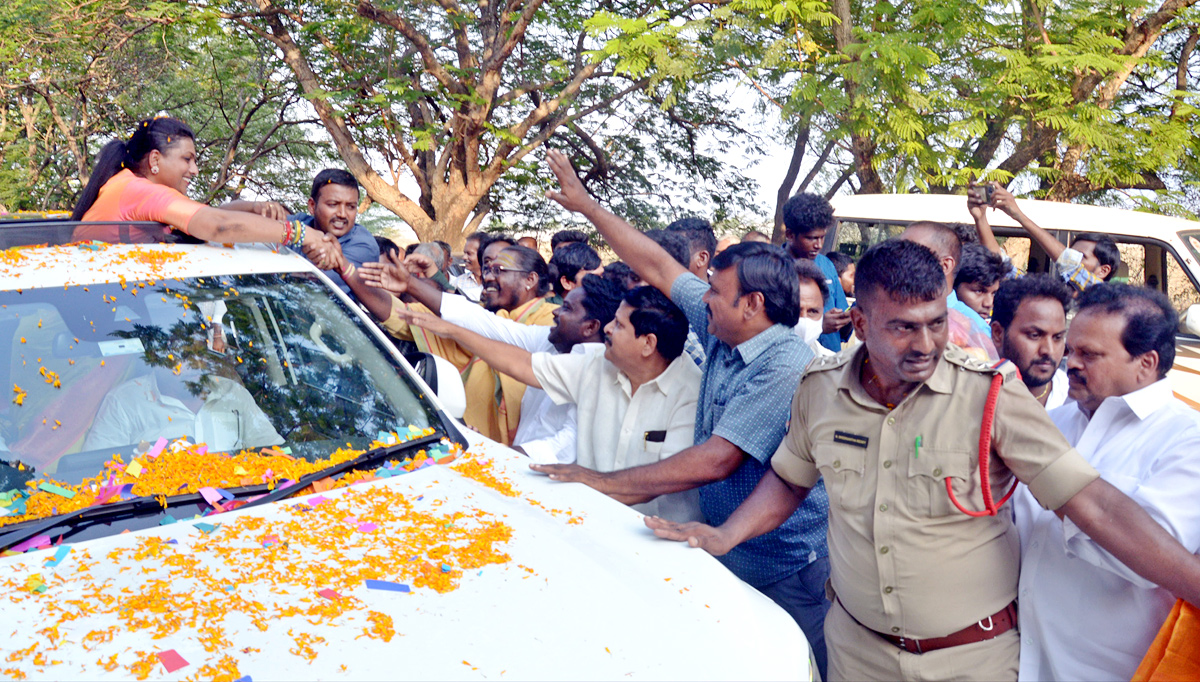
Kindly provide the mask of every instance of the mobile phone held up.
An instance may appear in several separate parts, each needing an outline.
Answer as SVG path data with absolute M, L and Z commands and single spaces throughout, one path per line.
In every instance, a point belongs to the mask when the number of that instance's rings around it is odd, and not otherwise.
M 995 188 L 989 184 L 987 185 L 980 185 L 968 188 L 968 192 L 977 203 L 990 204 L 995 192 Z

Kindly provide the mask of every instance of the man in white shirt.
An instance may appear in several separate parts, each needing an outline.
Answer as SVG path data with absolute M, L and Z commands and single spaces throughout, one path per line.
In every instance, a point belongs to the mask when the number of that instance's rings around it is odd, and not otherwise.
M 533 387 L 543 388 L 555 403 L 575 403 L 584 417 L 579 423 L 577 459 L 580 466 L 604 472 L 628 469 L 660 461 L 692 445 L 701 371 L 683 351 L 689 323 L 683 312 L 661 292 L 649 286 L 627 291 L 614 319 L 605 327 L 605 349 L 591 349 L 582 354 L 531 353 L 481 336 L 425 313 L 403 313 L 410 323 L 450 338 L 480 357 L 492 367 Z M 695 489 L 661 496 L 633 507 L 644 513 L 683 522 L 702 519 Z
M 157 367 L 150 372 L 114 387 L 103 399 L 83 445 L 85 451 L 106 448 L 119 448 L 145 441 L 153 442 L 161 438 L 191 437 L 196 443 L 206 443 L 210 451 L 227 451 L 276 445 L 284 442 L 248 391 L 238 381 L 203 373 L 184 362 L 178 375 L 169 369 Z
M 995 294 L 991 322 L 992 339 L 1002 358 L 1011 362 L 1018 368 L 1021 378 L 1034 397 L 1049 410 L 1059 407 L 1067 401 L 1068 383 L 1066 373 L 1059 369 L 1065 350 L 1067 330 L 1066 312 L 1074 296 L 1067 284 L 1047 274 L 1033 274 L 1004 280 Z
M 593 275 L 584 275 L 580 286 L 567 292 L 561 307 L 554 311 L 555 325 L 551 327 L 523 324 L 499 317 L 460 296 L 443 294 L 440 300 L 440 315 L 445 320 L 487 338 L 508 344 L 532 353 L 586 353 L 590 349 L 603 350 L 603 329 L 613 319 L 624 292 L 614 283 Z M 530 387 L 522 397 L 520 422 L 513 441 L 513 448 L 528 455 L 534 463 L 571 463 L 576 461 L 577 409 L 574 403 L 557 404 L 542 390 Z
M 1173 364 L 1177 315 L 1168 299 L 1158 291 L 1121 284 L 1097 284 L 1078 298 L 1079 310 L 1068 331 L 1070 396 L 1074 401 L 1049 413 L 1070 443 L 1098 470 L 1104 479 L 1133 499 L 1191 553 L 1200 547 L 1200 415 L 1173 396 L 1166 374 Z M 1040 507 L 1026 493 L 1017 498 L 1016 513 L 1022 548 L 1019 600 L 1021 680 L 1129 680 L 1176 600 L 1169 592 L 1141 578 L 1071 523 Z

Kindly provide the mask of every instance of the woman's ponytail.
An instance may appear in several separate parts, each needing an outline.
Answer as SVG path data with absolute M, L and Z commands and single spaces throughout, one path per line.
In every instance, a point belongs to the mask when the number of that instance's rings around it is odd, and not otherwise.
M 104 146 L 97 157 L 87 184 L 82 192 L 72 213 L 71 220 L 79 221 L 95 202 L 102 186 L 121 170 L 127 154 L 125 143 L 120 140 L 112 140 Z

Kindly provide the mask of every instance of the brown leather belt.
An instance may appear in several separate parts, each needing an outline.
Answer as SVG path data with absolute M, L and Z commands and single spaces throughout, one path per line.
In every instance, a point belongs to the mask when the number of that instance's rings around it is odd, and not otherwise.
M 917 654 L 984 641 L 994 638 L 1016 627 L 1018 622 L 1018 612 L 1015 600 L 998 612 L 957 632 L 941 637 L 922 639 L 913 639 L 881 633 L 864 627 L 890 643 L 910 653 Z M 851 615 L 852 619 L 861 626 L 855 618 Z

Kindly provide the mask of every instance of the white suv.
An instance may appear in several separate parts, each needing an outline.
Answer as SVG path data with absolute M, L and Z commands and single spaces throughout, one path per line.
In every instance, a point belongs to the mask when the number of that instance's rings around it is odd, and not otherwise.
M 367 316 L 303 257 L 267 246 L 164 243 L 158 226 L 122 225 L 120 243 L 72 244 L 70 223 L 0 226 L 0 379 L 13 392 L 0 413 L 0 573 L 4 593 L 0 669 L 6 677 L 50 679 L 355 679 L 534 678 L 810 679 L 808 648 L 798 628 L 784 612 L 701 551 L 654 539 L 633 510 L 581 485 L 555 484 L 529 472 L 521 456 L 462 427 Z M 443 371 L 442 394 L 461 415 L 462 384 Z

